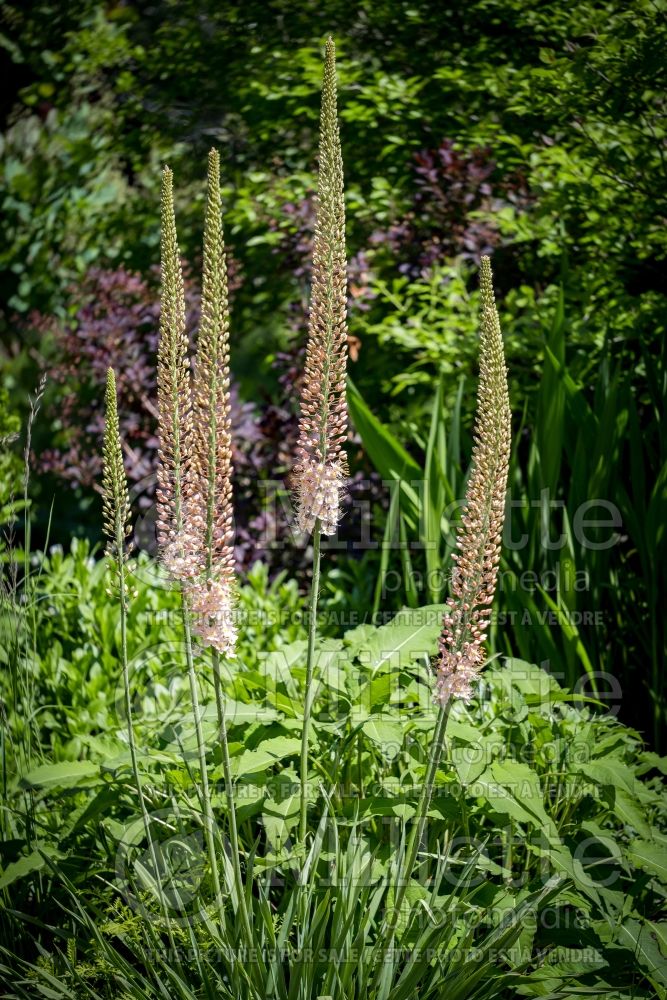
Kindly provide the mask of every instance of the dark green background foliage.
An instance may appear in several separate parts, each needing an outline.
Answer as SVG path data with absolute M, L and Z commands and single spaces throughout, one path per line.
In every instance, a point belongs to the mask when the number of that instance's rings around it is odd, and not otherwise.
M 267 522 L 280 533 L 286 522 L 249 483 L 282 477 L 288 468 L 295 400 L 289 391 L 304 340 L 322 42 L 330 31 L 337 41 L 350 260 L 350 333 L 355 339 L 351 375 L 365 405 L 409 455 L 411 476 L 443 476 L 439 497 L 460 496 L 469 459 L 476 351 L 476 261 L 491 251 L 510 368 L 516 440 L 511 499 L 529 505 L 517 518 L 530 543 L 506 556 L 508 573 L 536 572 L 546 593 L 522 587 L 502 598 L 502 610 L 530 611 L 532 625 L 498 629 L 497 648 L 550 664 L 570 682 L 600 668 L 622 680 L 625 717 L 659 742 L 665 639 L 660 612 L 664 598 L 665 442 L 660 420 L 665 394 L 665 12 L 663 2 L 530 4 L 483 0 L 467 4 L 404 2 L 171 2 L 102 4 L 21 3 L 2 7 L 2 59 L 13 83 L 2 95 L 0 282 L 6 379 L 18 412 L 44 365 L 53 373 L 35 433 L 36 539 L 41 542 L 53 489 L 72 489 L 74 502 L 56 502 L 50 538 L 63 542 L 75 531 L 96 538 L 99 504 L 89 480 L 101 423 L 97 387 L 107 361 L 122 364 L 124 343 L 112 331 L 133 325 L 138 353 L 120 389 L 136 469 L 152 466 L 151 410 L 133 387 L 152 361 L 150 296 L 158 254 L 158 188 L 162 163 L 175 170 L 182 249 L 196 276 L 200 254 L 205 154 L 213 143 L 222 156 L 226 231 L 234 266 L 233 365 L 241 399 L 256 405 L 237 420 L 245 520 L 240 526 L 243 566 L 259 555 L 277 569 L 289 557 L 259 538 Z M 402 582 L 391 592 L 380 586 L 381 610 L 432 599 L 424 572 L 434 565 L 447 572 L 449 547 L 435 560 L 421 548 L 411 550 L 413 580 L 398 549 L 383 568 L 378 553 L 352 550 L 356 521 L 346 518 L 348 554 L 338 552 L 324 594 L 333 610 L 368 612 L 378 585 L 394 570 Z M 615 546 L 601 553 L 583 547 L 572 532 L 576 511 L 592 497 L 614 503 L 623 518 Z M 406 506 L 387 517 L 388 492 L 375 481 L 364 493 L 380 529 L 423 543 Z M 362 430 L 358 407 L 352 466 L 363 480 L 372 471 L 388 479 L 386 457 Z M 457 426 L 456 447 L 439 473 L 428 437 L 437 385 L 439 419 Z M 544 549 L 538 503 L 544 489 L 561 508 L 550 508 L 553 532 L 568 537 L 564 552 Z M 554 607 L 599 613 L 597 624 L 571 628 L 534 622 Z M 138 305 L 125 272 L 139 271 L 145 312 L 134 322 Z M 86 311 L 97 287 L 115 290 L 112 306 Z M 588 575 L 582 593 L 567 587 L 568 568 Z

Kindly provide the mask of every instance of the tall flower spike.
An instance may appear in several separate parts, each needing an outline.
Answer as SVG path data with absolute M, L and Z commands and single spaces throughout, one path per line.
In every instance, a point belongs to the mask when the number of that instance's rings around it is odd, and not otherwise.
M 343 190 L 343 168 L 337 116 L 335 54 L 334 41 L 329 37 L 326 48 L 321 107 L 317 213 L 313 255 L 313 271 L 308 343 L 301 394 L 301 410 L 294 484 L 297 497 L 297 520 L 300 531 L 311 532 L 318 518 L 324 534 L 334 534 L 339 520 L 340 501 L 347 469 L 343 445 L 347 436 L 347 417 L 345 396 L 346 364 L 347 359 L 345 221 Z
M 471 685 L 484 663 L 483 643 L 487 632 L 496 583 L 500 554 L 511 440 L 511 421 L 506 368 L 500 324 L 494 298 L 490 260 L 482 256 L 480 277 L 481 311 L 480 373 L 474 435 L 473 464 L 467 488 L 462 524 L 457 541 L 458 552 L 454 557 L 456 565 L 440 638 L 437 668 L 437 698 L 443 705 L 452 697 L 470 700 Z
M 162 561 L 170 575 L 178 579 L 185 579 L 191 574 L 192 562 L 190 550 L 191 540 L 184 531 L 183 489 L 184 483 L 184 464 L 190 427 L 190 375 L 188 361 L 188 344 L 186 332 L 184 290 L 174 212 L 172 171 L 167 167 L 163 170 L 161 202 L 161 307 L 157 373 L 158 405 L 159 459 L 157 477 L 157 536 Z
M 103 445 L 103 510 L 104 530 L 107 537 L 106 553 L 117 564 L 126 560 L 129 548 L 124 541 L 130 532 L 130 504 L 122 453 L 122 449 L 117 408 L 117 393 L 115 375 L 110 367 L 107 372 L 105 395 L 105 412 L 106 416 Z
M 193 619 L 193 630 L 203 642 L 228 655 L 233 655 L 236 636 L 233 620 L 232 593 L 234 580 L 232 539 L 233 535 L 231 422 L 230 403 L 228 287 L 221 210 L 219 153 L 211 149 L 208 160 L 208 181 L 203 260 L 202 309 L 193 386 L 192 430 L 186 481 L 186 514 L 189 531 L 196 539 L 197 576 L 190 585 L 189 598 Z

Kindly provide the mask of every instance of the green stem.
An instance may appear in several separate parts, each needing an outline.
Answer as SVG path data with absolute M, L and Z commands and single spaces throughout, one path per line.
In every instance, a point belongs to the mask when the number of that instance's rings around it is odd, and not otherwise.
M 300 792 L 300 840 L 305 846 L 305 840 L 307 827 L 308 740 L 313 699 L 312 683 L 313 677 L 315 648 L 317 607 L 320 572 L 320 552 L 321 530 L 320 520 L 316 519 L 313 532 L 313 569 L 310 601 L 304 712 L 301 748 L 300 775 L 301 779 Z
M 401 908 L 415 864 L 426 823 L 427 815 L 433 794 L 435 778 L 443 752 L 445 733 L 452 702 L 451 697 L 445 705 L 440 707 L 436 722 L 431 751 L 415 817 L 404 857 L 397 868 L 394 905 L 386 925 L 383 962 L 391 947 L 395 933 Z
M 185 640 L 186 656 L 200 770 L 201 790 L 201 801 L 205 834 L 214 889 L 221 927 L 224 927 L 224 915 L 216 850 L 215 845 L 214 828 L 206 760 L 206 751 L 201 724 L 199 700 L 192 648 L 192 641 L 188 607 L 184 590 L 181 588 L 181 606 Z
M 121 660 L 124 690 L 124 698 L 131 765 L 145 833 L 153 867 L 166 929 L 169 939 L 171 949 L 180 968 L 175 941 L 172 933 L 167 905 L 162 889 L 160 871 L 155 845 L 150 830 L 150 820 L 140 779 L 132 712 L 127 644 L 127 591 L 124 558 L 124 536 L 123 527 L 120 522 L 116 528 L 116 539 L 120 608 L 121 646 Z
M 237 820 L 235 806 L 234 793 L 225 714 L 225 709 L 220 672 L 220 657 L 218 651 L 213 648 L 212 655 L 215 694 L 220 743 L 222 751 L 223 767 L 229 818 L 230 841 L 240 913 L 249 950 L 253 947 L 253 940 L 252 929 L 249 917 L 241 868 Z

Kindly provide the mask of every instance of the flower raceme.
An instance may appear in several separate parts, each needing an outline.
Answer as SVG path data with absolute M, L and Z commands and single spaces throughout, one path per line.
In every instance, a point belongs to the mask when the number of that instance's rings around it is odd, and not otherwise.
M 163 170 L 161 200 L 161 304 L 157 372 L 158 408 L 157 533 L 158 543 L 163 565 L 173 579 L 187 579 L 194 571 L 191 549 L 192 539 L 187 536 L 183 505 L 185 458 L 191 427 L 191 394 L 183 280 L 174 211 L 172 171 L 168 167 Z
M 301 391 L 299 435 L 293 481 L 297 502 L 297 523 L 300 530 L 310 533 L 319 520 L 323 534 L 334 535 L 339 519 L 340 501 L 347 469 L 343 447 L 347 434 L 345 391 L 347 354 L 345 224 L 342 157 L 337 116 L 335 54 L 334 42 L 330 37 L 326 46 L 321 108 L 317 208 L 313 255 L 313 274 L 307 350 Z
M 233 655 L 236 636 L 232 607 L 232 593 L 234 581 L 233 536 L 231 414 L 229 356 L 229 317 L 227 275 L 224 239 L 221 219 L 220 164 L 218 151 L 210 150 L 208 162 L 208 181 L 204 241 L 201 320 L 198 338 L 192 396 L 192 422 L 185 483 L 187 521 L 196 541 L 198 573 L 190 588 L 190 604 L 195 632 L 203 642 L 228 655 Z
M 481 310 L 480 373 L 474 435 L 473 464 L 467 488 L 461 529 L 458 534 L 451 593 L 444 616 L 437 663 L 437 699 L 444 705 L 452 696 L 468 700 L 471 696 L 471 685 L 484 663 L 483 643 L 487 632 L 496 583 L 500 554 L 511 440 L 511 416 L 502 336 L 494 297 L 490 259 L 482 256 L 480 278 Z
M 103 445 L 103 477 L 102 481 L 104 530 L 107 537 L 106 553 L 115 564 L 126 561 L 130 546 L 125 541 L 130 532 L 130 504 L 122 452 L 117 405 L 117 394 L 115 373 L 110 367 L 107 372 L 105 395 L 105 425 Z
M 233 530 L 229 352 L 229 321 L 227 275 L 221 213 L 219 153 L 209 151 L 204 243 L 201 320 L 198 334 L 194 376 L 190 376 L 183 296 L 183 283 L 174 214 L 171 170 L 164 169 L 162 195 L 162 293 L 158 379 L 160 462 L 158 477 L 158 541 L 166 571 L 183 584 L 194 632 L 205 644 L 233 656 L 236 634 L 233 618 Z

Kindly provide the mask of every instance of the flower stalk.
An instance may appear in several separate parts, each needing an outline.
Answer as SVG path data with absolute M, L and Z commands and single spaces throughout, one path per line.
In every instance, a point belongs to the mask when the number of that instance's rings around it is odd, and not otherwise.
M 308 740 L 313 698 L 313 680 L 315 649 L 317 608 L 320 574 L 321 552 L 321 522 L 316 518 L 313 534 L 313 567 L 309 611 L 307 657 L 303 724 L 300 759 L 301 790 L 300 801 L 300 841 L 304 844 L 307 830 L 307 813 L 309 793 L 308 784 Z
M 212 881 L 221 924 L 224 917 L 206 758 L 206 749 L 203 737 L 197 681 L 192 648 L 191 611 L 187 585 L 197 569 L 194 556 L 200 549 L 199 533 L 186 517 L 187 507 L 191 500 L 187 490 L 188 476 L 187 458 L 192 436 L 192 403 L 182 274 L 173 203 L 173 177 L 170 168 L 163 171 L 162 196 L 161 272 L 162 276 L 160 333 L 158 353 L 158 410 L 159 450 L 158 485 L 158 539 L 163 563 L 169 575 L 180 583 L 182 616 L 187 666 L 200 772 L 201 790 L 200 799 Z
M 240 912 L 248 947 L 252 947 L 252 933 L 240 862 L 240 851 L 221 674 L 221 655 L 235 656 L 236 629 L 233 619 L 232 592 L 234 583 L 231 422 L 229 355 L 229 313 L 227 276 L 221 211 L 220 160 L 216 149 L 209 152 L 203 262 L 202 315 L 198 337 L 193 388 L 193 416 L 191 445 L 189 449 L 186 488 L 186 512 L 191 533 L 197 538 L 193 559 L 198 570 L 189 585 L 194 631 L 202 644 L 211 647 L 216 709 L 228 808 L 231 854 Z
M 511 440 L 511 416 L 502 336 L 494 297 L 490 259 L 486 256 L 481 259 L 480 278 L 481 309 L 480 368 L 471 473 L 468 482 L 460 530 L 457 539 L 456 570 L 444 617 L 436 668 L 436 697 L 439 707 L 427 768 L 405 854 L 397 866 L 394 905 L 387 919 L 383 952 L 386 957 L 391 946 L 409 882 L 415 867 L 444 747 L 447 724 L 454 698 L 469 700 L 472 695 L 471 685 L 485 662 L 484 643 L 494 597 L 500 554 Z
M 166 901 L 160 885 L 160 870 L 150 827 L 150 821 L 140 777 L 132 713 L 127 642 L 127 616 L 129 608 L 129 594 L 126 576 L 126 564 L 130 547 L 127 542 L 127 537 L 130 533 L 130 506 L 126 475 L 124 466 L 117 408 L 117 393 L 114 369 L 108 368 L 105 395 L 105 425 L 103 447 L 103 512 L 104 530 L 107 537 L 106 555 L 113 569 L 119 600 L 121 643 L 121 660 L 126 720 L 131 766 L 145 834 L 147 841 L 166 928 L 172 949 L 176 947 L 172 935 Z
M 313 269 L 307 350 L 301 389 L 299 435 L 293 481 L 296 496 L 297 524 L 301 531 L 313 534 L 313 572 L 311 589 L 301 756 L 300 837 L 305 840 L 307 821 L 308 775 L 308 741 L 313 702 L 313 680 L 320 563 L 321 535 L 335 534 L 340 516 L 340 506 L 347 469 L 344 444 L 347 437 L 346 370 L 348 347 L 346 306 L 347 296 L 343 170 L 337 112 L 335 47 L 330 37 L 326 44 L 321 102 L 317 210 L 313 250 Z

